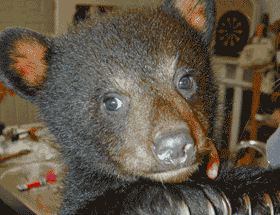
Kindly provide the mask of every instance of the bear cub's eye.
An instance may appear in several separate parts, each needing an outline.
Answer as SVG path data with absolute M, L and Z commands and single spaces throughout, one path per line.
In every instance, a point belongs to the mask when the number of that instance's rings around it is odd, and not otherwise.
M 173 83 L 177 91 L 186 99 L 187 99 L 191 98 L 194 93 L 195 93 L 197 89 L 197 85 L 195 77 L 195 70 L 191 69 L 182 69 L 177 72 L 176 72 L 174 76 Z
M 186 75 L 181 78 L 180 79 L 178 83 L 178 88 L 180 89 L 184 89 L 188 90 L 188 89 L 192 88 L 193 84 L 193 81 L 190 75 Z
M 104 99 L 104 104 L 107 110 L 112 111 L 116 111 L 120 109 L 123 105 L 123 103 L 119 98 L 115 97 L 108 97 Z
M 130 106 L 130 98 L 129 96 L 122 93 L 114 92 L 110 92 L 103 95 L 102 104 L 102 110 L 106 111 L 109 114 L 119 114 L 129 110 Z

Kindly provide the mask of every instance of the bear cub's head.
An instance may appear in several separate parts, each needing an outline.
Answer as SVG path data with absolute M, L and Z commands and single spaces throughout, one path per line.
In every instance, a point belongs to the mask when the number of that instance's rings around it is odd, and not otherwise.
M 173 182 L 184 181 L 207 160 L 205 171 L 210 178 L 216 178 L 219 166 L 219 160 L 214 141 L 210 140 L 213 130 L 217 100 L 209 58 L 208 50 L 214 27 L 214 3 L 208 0 L 176 1 L 167 0 L 160 7 L 135 9 L 125 12 L 121 11 L 94 17 L 70 29 L 68 33 L 57 38 L 51 38 L 25 28 L 10 28 L 0 34 L 1 81 L 19 95 L 38 106 L 40 114 L 61 145 L 61 151 L 69 171 L 81 172 L 82 176 L 98 174 L 110 175 L 129 180 L 139 177 L 144 177 L 160 181 Z

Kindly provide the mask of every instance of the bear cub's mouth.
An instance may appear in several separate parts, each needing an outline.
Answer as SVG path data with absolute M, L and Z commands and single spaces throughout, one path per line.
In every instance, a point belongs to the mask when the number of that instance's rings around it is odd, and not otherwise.
M 199 169 L 200 163 L 196 163 L 190 166 L 177 169 L 169 171 L 155 173 L 149 174 L 148 173 L 147 177 L 154 180 L 162 182 L 175 182 L 177 183 L 182 182 L 188 180 L 191 175 Z

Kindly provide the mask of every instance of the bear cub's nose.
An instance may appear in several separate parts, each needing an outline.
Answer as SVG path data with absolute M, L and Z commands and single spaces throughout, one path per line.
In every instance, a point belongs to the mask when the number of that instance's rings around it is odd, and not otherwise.
M 163 133 L 157 137 L 154 143 L 154 147 L 153 148 L 154 154 L 161 164 L 166 165 L 171 165 L 177 167 L 182 167 L 187 165 L 185 164 L 191 163 L 194 159 L 195 155 L 194 142 L 190 134 L 190 131 L 185 129 L 179 129 L 181 130 L 177 130 Z

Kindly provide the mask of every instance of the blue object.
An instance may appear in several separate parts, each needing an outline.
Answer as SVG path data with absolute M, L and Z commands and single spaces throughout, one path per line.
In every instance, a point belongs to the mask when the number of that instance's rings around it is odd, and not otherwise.
M 275 132 L 270 137 L 267 141 L 266 149 L 267 153 L 267 158 L 271 166 L 275 166 L 279 164 L 280 164 L 280 125 Z

